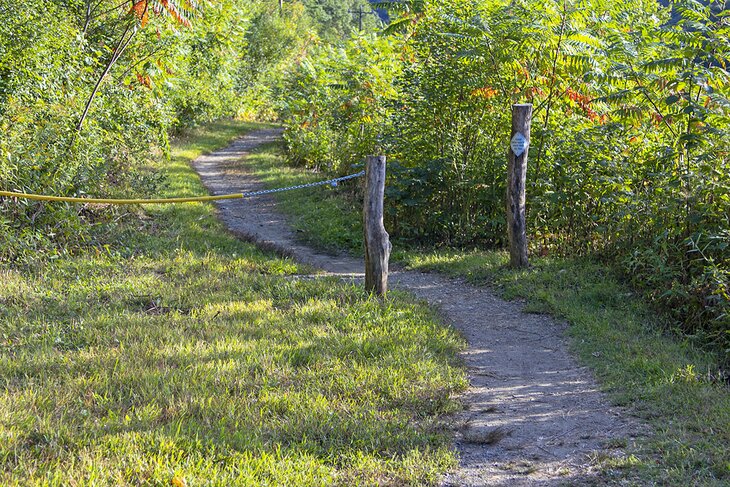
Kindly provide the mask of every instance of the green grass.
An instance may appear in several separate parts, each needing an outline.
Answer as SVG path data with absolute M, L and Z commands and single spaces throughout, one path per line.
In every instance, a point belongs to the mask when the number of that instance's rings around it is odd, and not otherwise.
M 430 484 L 457 461 L 440 416 L 460 408 L 452 395 L 466 387 L 465 375 L 454 359 L 463 342 L 453 331 L 441 325 L 429 309 L 397 292 L 384 302 L 371 298 L 360 288 L 332 278 L 312 278 L 294 262 L 264 252 L 229 235 L 218 222 L 210 205 L 153 206 L 105 228 L 97 245 L 75 255 L 22 267 L 0 266 L 0 485 L 184 485 L 317 485 Z M 205 193 L 188 162 L 201 153 L 222 146 L 252 125 L 223 121 L 197 130 L 174 143 L 172 160 L 156 168 L 168 175 L 167 195 Z
M 280 207 L 289 217 L 289 221 L 302 240 L 326 251 L 343 251 L 359 252 L 363 247 L 361 204 L 351 198 L 352 185 L 363 185 L 363 178 L 343 182 L 335 188 L 328 185 L 276 194 Z M 249 168 L 269 188 L 283 187 L 320 181 L 328 178 L 319 173 L 298 168 L 291 168 L 282 164 L 282 149 L 280 143 L 271 143 L 263 146 L 247 159 Z
M 404 252 L 400 255 L 410 268 L 432 270 L 456 276 L 465 276 L 476 284 L 488 283 L 509 299 L 524 298 L 527 311 L 552 314 L 572 324 L 568 331 L 573 349 L 583 363 L 590 366 L 615 403 L 629 407 L 632 413 L 653 425 L 654 433 L 643 445 L 635 468 L 639 474 L 662 484 L 681 485 L 726 485 L 730 480 L 730 394 L 725 386 L 718 384 L 719 373 L 716 357 L 666 332 L 666 324 L 637 296 L 632 293 L 604 266 L 587 259 L 533 259 L 532 269 L 517 272 L 508 268 L 508 254 L 500 252 L 479 252 L 432 251 L 428 253 Z
M 570 326 L 567 332 L 572 348 L 582 363 L 590 366 L 614 403 L 626 406 L 630 412 L 651 426 L 652 433 L 640 441 L 629 462 L 620 466 L 621 475 L 639 484 L 678 485 L 729 485 L 730 479 L 730 396 L 727 386 L 722 385 L 716 360 L 688 342 L 667 332 L 668 326 L 636 295 L 620 282 L 612 272 L 594 261 L 583 259 L 532 258 L 533 267 L 525 272 L 507 268 L 508 257 L 504 252 L 413 249 L 401 246 L 396 242 L 393 257 L 408 267 L 465 277 L 477 285 L 489 285 L 508 299 L 524 299 L 527 311 L 551 314 L 568 322 Z M 322 190 L 320 194 L 283 193 L 278 196 L 284 208 L 312 243 L 349 250 L 359 250 L 361 232 L 359 210 L 355 205 L 338 199 L 336 191 Z M 317 177 L 303 171 L 285 167 L 280 149 L 272 145 L 253 158 L 259 175 L 271 186 L 308 181 Z M 325 222 L 309 218 L 305 213 L 314 206 L 329 208 L 332 218 Z M 606 470 L 617 470 L 617 466 L 606 460 Z

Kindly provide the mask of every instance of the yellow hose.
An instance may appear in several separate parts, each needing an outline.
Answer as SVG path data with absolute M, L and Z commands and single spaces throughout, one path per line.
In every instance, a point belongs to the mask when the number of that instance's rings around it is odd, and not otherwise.
M 204 202 L 231 199 L 240 199 L 244 198 L 244 194 L 240 193 L 214 196 L 189 197 L 185 198 L 147 199 L 108 199 L 86 198 L 67 197 L 49 196 L 16 192 L 0 191 L 0 196 L 42 201 L 96 204 L 129 205 L 140 204 L 164 204 L 194 202 Z

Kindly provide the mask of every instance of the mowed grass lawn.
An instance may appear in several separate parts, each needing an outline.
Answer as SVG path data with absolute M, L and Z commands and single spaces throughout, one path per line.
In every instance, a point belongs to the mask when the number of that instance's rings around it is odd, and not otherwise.
M 207 204 L 147 207 L 99 229 L 98 243 L 77 255 L 20 266 L 0 265 L 0 485 L 309 485 L 430 484 L 457 462 L 442 416 L 459 408 L 452 395 L 468 385 L 455 357 L 465 343 L 426 307 L 397 292 L 383 302 L 368 296 L 360 287 L 329 278 L 311 278 L 312 270 L 259 250 L 226 233 Z M 172 161 L 160 161 L 157 170 L 169 175 L 166 195 L 206 193 L 188 163 L 200 153 L 223 146 L 248 126 L 233 122 L 222 122 L 197 130 L 174 144 Z

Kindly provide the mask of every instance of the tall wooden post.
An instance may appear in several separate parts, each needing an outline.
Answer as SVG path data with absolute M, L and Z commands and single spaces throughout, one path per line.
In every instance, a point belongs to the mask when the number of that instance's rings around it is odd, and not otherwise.
M 368 156 L 366 162 L 366 187 L 364 200 L 364 215 L 365 265 L 365 284 L 366 290 L 373 292 L 380 296 L 385 296 L 387 292 L 389 258 L 391 250 L 389 236 L 384 227 L 383 219 L 384 207 L 384 195 L 386 171 L 386 156 Z
M 524 268 L 528 266 L 528 254 L 526 224 L 526 176 L 530 137 L 530 131 L 533 105 L 529 104 L 517 104 L 512 106 L 512 125 L 510 147 L 508 158 L 507 205 L 507 218 L 510 252 L 510 266 L 517 268 Z

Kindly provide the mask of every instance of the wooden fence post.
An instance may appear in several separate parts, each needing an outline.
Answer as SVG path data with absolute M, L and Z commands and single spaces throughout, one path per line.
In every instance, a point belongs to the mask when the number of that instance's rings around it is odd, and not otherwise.
M 527 163 L 530 140 L 530 131 L 533 105 L 529 104 L 514 104 L 512 108 L 512 125 L 510 147 L 508 158 L 507 205 L 507 219 L 510 250 L 510 266 L 517 268 L 525 268 L 529 265 L 526 226 L 526 195 L 525 191 Z
M 386 156 L 368 156 L 366 160 L 366 185 L 363 216 L 364 220 L 365 262 L 365 289 L 384 297 L 387 292 L 389 258 L 391 250 L 389 236 L 384 227 L 383 219 L 384 207 L 384 195 L 386 171 Z

